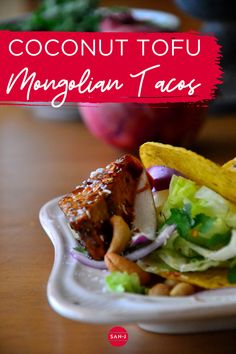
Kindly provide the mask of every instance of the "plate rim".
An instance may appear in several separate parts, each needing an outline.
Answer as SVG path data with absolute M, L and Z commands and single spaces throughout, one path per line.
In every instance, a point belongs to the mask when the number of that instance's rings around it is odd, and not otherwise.
M 44 204 L 40 210 L 39 217 L 41 225 L 54 246 L 54 260 L 47 285 L 47 297 L 50 305 L 56 312 L 65 317 L 82 322 L 106 324 L 110 323 L 149 322 L 168 320 L 176 321 L 185 319 L 189 320 L 218 317 L 236 316 L 236 294 L 234 294 L 234 299 L 225 303 L 218 304 L 219 296 L 213 302 L 211 297 L 199 297 L 200 293 L 183 298 L 173 298 L 167 297 L 157 298 L 134 294 L 121 294 L 103 293 L 99 292 L 91 295 L 89 291 L 85 289 L 78 283 L 78 297 L 84 292 L 93 301 L 99 301 L 103 303 L 101 309 L 95 306 L 91 309 L 85 305 L 80 305 L 79 301 L 75 304 L 69 300 L 65 292 L 69 290 L 62 286 L 63 280 L 60 276 L 65 266 L 63 259 L 65 256 L 65 250 L 63 247 L 63 242 L 68 242 L 68 235 L 72 237 L 69 241 L 70 245 L 77 243 L 69 233 L 69 227 L 67 235 L 63 235 L 63 226 L 66 222 L 63 214 L 60 210 L 57 204 L 61 197 L 57 197 Z M 110 312 L 104 313 L 104 307 L 106 301 L 114 305 L 114 309 Z M 68 267 L 73 275 L 79 262 L 75 261 Z M 126 314 L 114 311 L 116 307 L 123 306 L 126 310 Z M 82 266 L 87 270 L 92 268 Z M 94 309 L 96 309 L 96 316 L 94 316 Z

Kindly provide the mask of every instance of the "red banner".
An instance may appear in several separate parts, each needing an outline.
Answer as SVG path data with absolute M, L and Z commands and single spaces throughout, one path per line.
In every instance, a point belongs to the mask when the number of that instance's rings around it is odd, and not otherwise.
M 0 31 L 0 102 L 50 102 L 55 107 L 60 106 L 67 102 L 123 102 L 154 103 L 177 102 L 202 102 L 213 98 L 222 74 L 219 64 L 219 53 L 220 49 L 216 39 L 212 36 L 195 33 L 72 33 L 50 32 L 18 32 Z

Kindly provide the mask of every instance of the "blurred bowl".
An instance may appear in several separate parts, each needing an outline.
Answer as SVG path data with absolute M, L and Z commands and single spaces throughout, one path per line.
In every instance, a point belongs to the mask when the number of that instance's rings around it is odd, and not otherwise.
M 62 107 L 56 108 L 55 108 L 50 105 L 45 105 L 45 103 L 34 103 L 32 106 L 32 102 L 29 108 L 32 112 L 35 118 L 48 120 L 59 121 L 75 121 L 80 120 L 80 118 L 78 110 L 76 105 L 63 105 Z
M 146 141 L 158 141 L 178 145 L 189 145 L 195 138 L 204 121 L 206 109 L 200 108 L 194 105 L 180 104 L 171 104 L 167 107 L 163 108 L 147 104 L 123 103 L 113 103 L 91 104 L 87 103 L 85 104 L 79 104 L 79 110 L 82 118 L 89 129 L 94 135 L 109 144 L 127 151 L 132 151 L 137 149 L 139 145 Z M 130 19 L 119 15 L 105 18 L 101 27 L 101 31 L 130 32 L 137 32 L 144 29 L 147 32 L 151 32 L 156 25 L 156 32 L 165 31 L 175 31 L 179 29 L 180 23 L 179 19 L 175 16 L 171 14 L 163 12 L 141 9 L 130 9 L 130 15 L 136 19 L 136 23 Z
M 92 134 L 111 145 L 129 151 L 136 150 L 140 145 L 146 141 L 155 141 L 177 145 L 188 146 L 194 141 L 206 117 L 206 108 L 199 107 L 191 104 L 178 103 L 169 105 L 169 107 L 152 107 L 154 105 L 129 103 L 104 103 L 96 105 L 87 103 L 85 104 L 79 104 L 79 110 L 82 118 Z
M 146 9 L 132 8 L 128 8 L 123 11 L 112 12 L 109 8 L 101 8 L 103 19 L 100 24 L 100 32 L 146 32 L 177 31 L 180 26 L 180 19 L 176 16 L 172 14 L 166 12 Z

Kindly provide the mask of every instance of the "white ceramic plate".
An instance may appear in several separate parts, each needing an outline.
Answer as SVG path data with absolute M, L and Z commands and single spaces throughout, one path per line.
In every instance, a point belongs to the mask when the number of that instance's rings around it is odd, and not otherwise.
M 70 251 L 76 244 L 65 218 L 58 206 L 58 197 L 44 205 L 40 212 L 40 222 L 54 245 L 55 251 L 55 258 L 54 263 L 47 287 L 47 294 L 49 302 L 53 309 L 61 315 L 71 319 L 84 322 L 104 324 L 109 323 L 117 324 L 130 322 L 139 324 L 141 328 L 160 333 L 183 333 L 236 328 L 236 289 L 227 289 L 214 292 L 202 292 L 192 296 L 175 298 L 165 297 L 152 297 L 140 295 L 107 293 L 104 289 L 104 278 L 107 272 L 90 268 L 81 264 L 70 256 Z

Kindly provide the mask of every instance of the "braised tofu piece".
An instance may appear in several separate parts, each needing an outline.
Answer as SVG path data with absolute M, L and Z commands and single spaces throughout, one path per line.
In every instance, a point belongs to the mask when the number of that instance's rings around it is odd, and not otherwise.
M 104 168 L 100 168 L 90 174 L 90 177 L 86 180 L 71 193 L 62 198 L 59 202 L 60 207 L 64 213 L 71 227 L 75 232 L 74 234 L 79 243 L 86 249 L 91 257 L 96 260 L 103 259 L 112 237 L 112 229 L 109 221 L 111 216 L 118 215 L 122 217 L 131 228 L 134 217 L 134 203 L 137 187 L 143 168 L 139 160 L 130 155 L 126 155 L 110 164 Z

